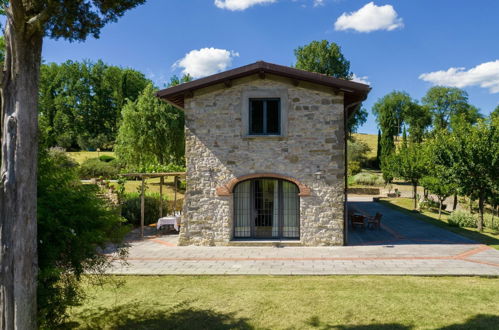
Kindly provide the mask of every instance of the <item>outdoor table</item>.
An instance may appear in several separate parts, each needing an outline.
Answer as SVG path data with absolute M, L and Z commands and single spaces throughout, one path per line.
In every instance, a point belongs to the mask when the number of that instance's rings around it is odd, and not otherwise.
M 178 233 L 179 229 L 179 225 L 178 223 L 179 217 L 175 216 L 166 216 L 168 217 L 163 217 L 159 219 L 158 218 L 157 226 L 157 230 L 159 230 L 162 226 L 167 225 L 173 225 L 173 227 Z

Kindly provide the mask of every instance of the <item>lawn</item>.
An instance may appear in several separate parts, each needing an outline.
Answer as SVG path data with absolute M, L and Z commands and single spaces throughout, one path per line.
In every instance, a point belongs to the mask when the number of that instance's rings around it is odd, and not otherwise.
M 380 202 L 399 211 L 409 214 L 414 217 L 456 233 L 481 243 L 486 244 L 494 248 L 499 250 L 499 231 L 488 228 L 484 228 L 484 232 L 480 233 L 476 228 L 461 228 L 448 225 L 447 221 L 449 213 L 443 210 L 441 220 L 438 220 L 438 212 L 430 210 L 426 210 L 418 212 L 413 212 L 413 199 L 407 198 L 381 198 Z M 499 222 L 499 219 L 495 220 Z
M 82 306 L 73 309 L 68 326 L 79 329 L 302 329 L 492 329 L 496 329 L 499 322 L 499 279 L 478 277 L 330 276 L 298 276 L 294 277 L 274 276 L 127 276 L 111 278 L 122 282 L 121 286 L 106 285 L 102 288 L 97 287 L 87 288 L 89 297 Z
M 378 136 L 374 134 L 354 133 L 352 134 L 354 139 L 365 143 L 369 146 L 370 150 L 371 151 L 367 154 L 367 158 L 374 158 L 376 157 L 377 147 L 377 140 Z
M 68 152 L 68 155 L 75 160 L 78 164 L 82 164 L 85 160 L 92 158 L 96 158 L 102 155 L 108 155 L 114 157 L 116 157 L 115 156 L 114 152 L 110 151 L 103 151 L 99 152 L 93 151 L 80 151 L 78 152 Z

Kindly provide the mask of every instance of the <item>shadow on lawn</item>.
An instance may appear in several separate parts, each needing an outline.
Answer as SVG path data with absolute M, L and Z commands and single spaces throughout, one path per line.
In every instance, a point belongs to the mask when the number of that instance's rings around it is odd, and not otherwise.
M 378 203 L 396 210 L 400 212 L 411 216 L 414 218 L 424 221 L 433 225 L 447 230 L 453 232 L 462 236 L 483 244 L 490 245 L 499 246 L 499 239 L 485 235 L 479 232 L 474 231 L 461 227 L 450 226 L 445 222 L 441 221 L 415 211 L 408 210 L 404 208 L 399 206 L 383 200 L 379 200 Z
M 319 317 L 313 315 L 306 323 L 307 326 L 314 329 L 325 330 L 398 330 L 409 330 L 414 328 L 414 326 L 401 325 L 396 323 L 384 324 L 349 325 L 334 325 L 326 324 L 320 321 Z M 461 324 L 455 324 L 439 328 L 437 330 L 463 330 L 467 329 L 480 330 L 497 329 L 497 325 L 499 324 L 499 316 L 493 315 L 478 314 Z
M 188 330 L 197 329 L 218 329 L 222 330 L 227 329 L 235 329 L 248 330 L 255 328 L 248 324 L 248 320 L 243 318 L 236 318 L 234 313 L 220 313 L 210 310 L 192 308 L 183 303 L 176 306 L 169 307 L 169 310 L 164 310 L 145 304 L 133 303 L 111 308 L 87 309 L 77 315 L 82 320 L 80 323 L 76 322 L 68 322 L 64 328 L 69 329 L 149 329 L 184 329 Z

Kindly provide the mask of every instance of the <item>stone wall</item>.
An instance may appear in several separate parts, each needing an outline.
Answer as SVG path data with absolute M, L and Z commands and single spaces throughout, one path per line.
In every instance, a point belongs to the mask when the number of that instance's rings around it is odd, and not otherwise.
M 196 91 L 192 98 L 185 99 L 186 135 L 187 188 L 184 202 L 182 224 L 179 241 L 181 245 L 227 245 L 232 238 L 232 196 L 219 196 L 217 188 L 222 187 L 235 178 L 256 173 L 273 173 L 294 178 L 311 190 L 311 195 L 300 197 L 300 225 L 301 241 L 303 245 L 343 245 L 344 205 L 344 138 L 343 95 L 321 87 L 300 83 L 297 87 L 284 79 L 267 75 L 264 80 L 254 76 L 234 81 L 231 87 L 219 86 Z M 273 94 L 288 97 L 281 101 L 286 120 L 285 135 L 278 137 L 247 137 L 246 121 L 243 115 L 247 94 L 253 97 L 261 93 L 265 98 Z M 314 173 L 323 172 L 319 180 Z

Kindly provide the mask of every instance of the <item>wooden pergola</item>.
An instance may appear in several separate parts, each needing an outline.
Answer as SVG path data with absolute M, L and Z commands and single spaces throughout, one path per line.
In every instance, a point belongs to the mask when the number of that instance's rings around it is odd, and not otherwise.
M 144 236 L 144 229 L 145 207 L 145 193 L 144 188 L 145 184 L 145 180 L 149 178 L 160 178 L 160 204 L 159 209 L 160 219 L 163 215 L 163 192 L 164 178 L 174 176 L 174 183 L 173 181 L 174 188 L 174 214 L 175 214 L 177 199 L 177 193 L 178 177 L 186 177 L 186 172 L 166 172 L 162 173 L 132 173 L 120 174 L 124 177 L 129 177 L 140 178 L 141 182 L 141 240 Z

